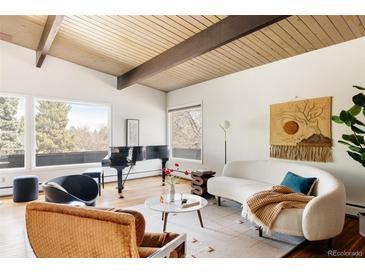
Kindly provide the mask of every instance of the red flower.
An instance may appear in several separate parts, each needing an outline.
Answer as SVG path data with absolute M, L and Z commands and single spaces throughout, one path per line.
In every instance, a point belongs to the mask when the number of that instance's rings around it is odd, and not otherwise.
M 185 175 L 189 175 L 191 173 L 187 170 L 185 170 L 184 173 Z
M 180 166 L 179 163 L 175 163 L 175 167 L 179 167 Z
M 174 172 L 174 169 L 170 168 L 172 169 L 169 169 L 170 172 Z
M 171 173 L 170 170 L 165 170 L 165 174 L 168 175 L 172 174 Z
M 166 168 L 162 168 L 162 171 L 165 172 L 166 170 Z

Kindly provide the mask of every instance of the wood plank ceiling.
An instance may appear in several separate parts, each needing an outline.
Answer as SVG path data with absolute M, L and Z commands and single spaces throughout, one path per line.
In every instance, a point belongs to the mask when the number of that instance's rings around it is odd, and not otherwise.
M 58 33 L 48 54 L 57 57 L 100 71 L 113 75 L 118 76 L 138 66 L 225 18 L 227 16 L 205 15 L 196 16 L 65 16 Z M 139 82 L 141 84 L 165 91 L 170 91 L 247 69 L 255 67 L 357 38 L 365 36 L 365 16 L 291 16 L 283 20 L 227 44 Z M 5 40 L 32 49 L 36 49 L 48 16 L 0 16 L 0 39 Z

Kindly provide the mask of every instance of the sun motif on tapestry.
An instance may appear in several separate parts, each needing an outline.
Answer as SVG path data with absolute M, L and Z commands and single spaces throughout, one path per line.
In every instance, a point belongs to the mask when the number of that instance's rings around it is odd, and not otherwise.
M 331 151 L 332 144 L 331 131 L 331 111 L 332 97 L 322 97 L 320 98 L 308 99 L 270 105 L 270 156 L 274 158 L 278 158 L 298 160 L 326 162 L 332 160 Z

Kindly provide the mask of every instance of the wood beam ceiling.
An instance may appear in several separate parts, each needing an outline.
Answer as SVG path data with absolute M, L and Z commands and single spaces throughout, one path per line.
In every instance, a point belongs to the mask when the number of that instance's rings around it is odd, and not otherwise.
M 186 15 L 182 16 L 170 15 L 161 16 L 65 16 L 61 26 L 47 54 L 68 61 L 118 77 L 160 55 L 206 29 L 224 20 L 228 16 L 214 15 Z M 324 15 L 289 16 L 288 17 L 217 48 L 136 82 L 166 92 L 217 78 L 222 76 L 256 67 L 315 50 L 365 36 L 365 15 L 328 16 Z M 47 16 L 0 16 L 0 40 L 4 40 L 36 51 L 47 20 Z
M 119 90 L 127 87 L 147 78 L 155 75 L 196 57 L 220 47 L 228 43 L 252 33 L 281 20 L 289 16 L 278 15 L 241 15 L 239 16 L 229 16 L 215 24 L 205 29 L 175 46 L 118 77 L 118 81 L 117 85 Z
M 63 15 L 49 15 L 48 17 L 39 42 L 36 53 L 36 67 L 40 68 L 49 51 L 61 25 L 64 17 Z

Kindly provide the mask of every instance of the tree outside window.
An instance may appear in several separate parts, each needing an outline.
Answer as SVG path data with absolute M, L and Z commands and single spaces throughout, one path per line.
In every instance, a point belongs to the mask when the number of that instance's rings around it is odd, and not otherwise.
M 36 110 L 35 121 L 36 147 L 36 166 L 43 166 L 99 162 L 106 156 L 109 144 L 108 115 L 109 107 L 90 104 L 83 104 L 43 100 L 38 100 L 35 106 Z
M 24 167 L 25 163 L 24 162 L 24 102 L 25 102 L 24 98 L 18 97 L 14 97 L 0 96 L 0 169 L 9 168 L 17 168 Z
M 174 110 L 169 111 L 170 125 L 170 144 L 172 157 L 175 158 L 195 160 L 201 160 L 202 144 L 202 116 L 201 105 L 197 106 L 185 108 Z

